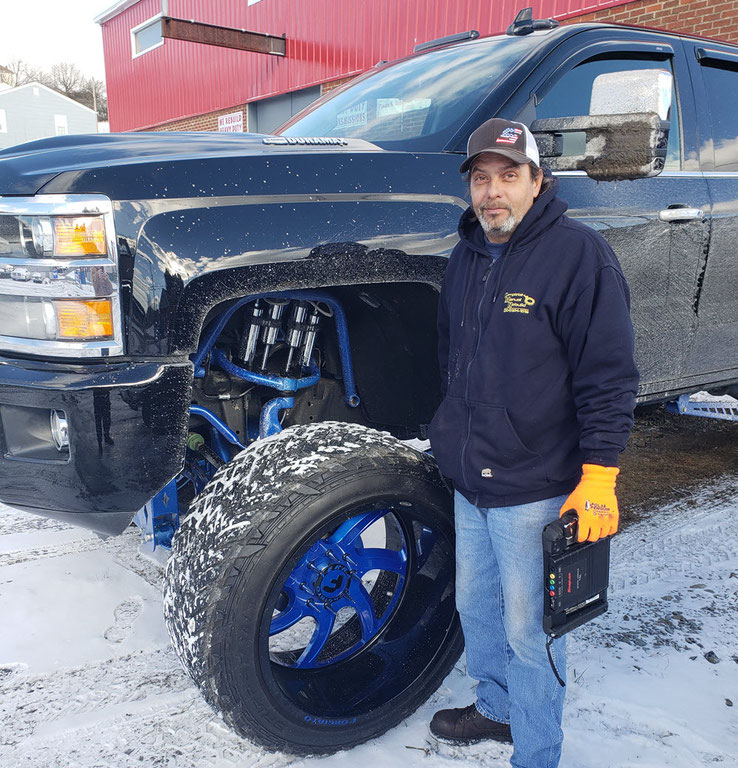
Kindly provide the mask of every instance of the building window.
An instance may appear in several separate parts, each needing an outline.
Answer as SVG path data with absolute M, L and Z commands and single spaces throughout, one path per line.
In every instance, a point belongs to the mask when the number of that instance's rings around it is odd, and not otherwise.
M 4 109 L 0 109 L 0 133 L 7 133 L 7 125 L 6 114 Z
M 155 48 L 163 44 L 164 40 L 162 36 L 161 23 L 161 16 L 158 15 L 131 29 L 132 57 L 134 58 Z
M 55 135 L 59 136 L 68 134 L 68 128 L 67 115 L 63 114 L 54 114 L 55 131 Z

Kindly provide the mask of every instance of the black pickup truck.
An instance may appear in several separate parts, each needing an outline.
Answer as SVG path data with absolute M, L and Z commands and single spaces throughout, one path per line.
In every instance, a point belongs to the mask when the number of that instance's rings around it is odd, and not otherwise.
M 206 698 L 236 731 L 270 748 L 302 753 L 330 752 L 362 742 L 399 723 L 435 690 L 461 653 L 462 641 L 453 601 L 453 531 L 450 498 L 430 456 L 418 448 L 440 398 L 434 326 L 438 291 L 468 193 L 458 170 L 470 131 L 494 114 L 531 124 L 573 215 L 601 232 L 613 247 L 631 284 L 642 404 L 704 389 L 735 392 L 738 382 L 738 106 L 738 49 L 718 42 L 643 29 L 594 24 L 559 26 L 522 17 L 503 36 L 431 43 L 424 52 L 378 67 L 309 107 L 273 136 L 159 133 L 58 137 L 3 150 L 0 159 L 0 501 L 113 536 L 135 521 L 152 545 L 172 549 L 166 570 L 165 615 L 177 653 Z

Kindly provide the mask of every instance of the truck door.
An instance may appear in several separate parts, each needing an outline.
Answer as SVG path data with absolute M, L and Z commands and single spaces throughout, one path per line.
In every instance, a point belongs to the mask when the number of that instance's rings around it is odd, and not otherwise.
M 687 360 L 687 373 L 703 375 L 703 379 L 718 383 L 738 378 L 738 301 L 735 294 L 738 289 L 738 104 L 735 95 L 738 91 L 738 54 L 735 48 L 710 42 L 684 41 L 688 60 L 692 68 L 698 117 L 700 166 L 705 175 L 712 204 L 712 227 L 709 252 L 696 300 L 697 322 L 695 341 Z
M 583 44 L 580 34 L 569 40 L 567 49 L 553 53 L 559 57 L 543 75 L 532 75 L 501 114 L 530 124 L 536 118 L 588 115 L 593 81 L 599 74 L 656 68 L 672 74 L 674 84 L 669 115 L 670 129 L 665 170 L 657 177 L 632 181 L 596 182 L 581 171 L 559 172 L 561 198 L 569 202 L 569 214 L 598 230 L 613 247 L 630 285 L 636 341 L 636 359 L 641 375 L 640 395 L 656 399 L 685 386 L 686 362 L 696 330 L 695 296 L 704 265 L 709 233 L 707 188 L 697 163 L 693 100 L 689 73 L 679 38 L 651 38 L 636 32 L 628 42 L 599 39 Z M 565 137 L 564 155 L 584 154 L 584 134 L 572 134 Z

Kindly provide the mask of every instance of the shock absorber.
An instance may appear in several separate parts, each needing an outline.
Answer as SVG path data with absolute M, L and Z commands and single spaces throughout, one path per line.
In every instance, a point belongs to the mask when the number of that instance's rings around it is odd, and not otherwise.
M 289 347 L 287 361 L 284 370 L 284 375 L 289 376 L 292 368 L 294 355 L 300 346 L 304 333 L 307 329 L 305 322 L 305 318 L 307 314 L 307 303 L 302 301 L 298 301 L 293 303 L 291 315 L 287 323 L 287 329 L 286 340 Z
M 268 318 L 264 323 L 264 328 L 262 336 L 262 341 L 264 345 L 261 366 L 261 371 L 266 371 L 267 362 L 273 347 L 277 340 L 278 332 L 281 328 L 281 319 L 284 308 L 287 302 L 273 302 L 269 310 Z
M 245 322 L 238 353 L 239 359 L 245 363 L 248 369 L 252 366 L 256 352 L 257 345 L 264 312 L 261 300 L 256 300 L 252 306 L 250 317 Z
M 301 368 L 308 368 L 310 365 L 320 317 L 320 311 L 314 303 L 312 312 L 307 316 L 306 323 L 306 329 L 304 333 L 300 362 Z

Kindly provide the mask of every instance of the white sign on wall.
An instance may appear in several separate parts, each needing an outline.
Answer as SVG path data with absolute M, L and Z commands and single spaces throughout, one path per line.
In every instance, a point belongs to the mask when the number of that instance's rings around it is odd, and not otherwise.
M 336 117 L 336 128 L 342 128 L 367 124 L 367 116 L 368 102 L 364 101 L 356 105 L 348 108 L 339 113 Z
M 218 116 L 218 132 L 244 132 L 243 121 L 243 111 Z

